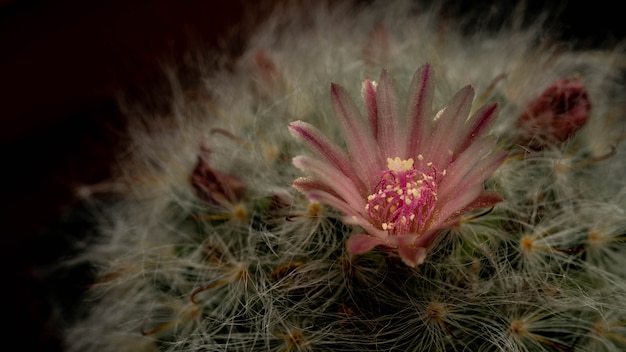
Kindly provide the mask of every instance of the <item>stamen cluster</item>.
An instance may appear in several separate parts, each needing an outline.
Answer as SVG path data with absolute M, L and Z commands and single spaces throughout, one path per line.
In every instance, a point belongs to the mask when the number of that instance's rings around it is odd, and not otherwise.
M 392 235 L 423 231 L 435 208 L 437 197 L 437 173 L 431 162 L 426 165 L 429 169 L 425 168 L 421 171 L 416 170 L 413 159 L 402 160 L 397 156 L 395 159 L 387 158 L 389 169 L 382 172 L 381 178 L 375 189 L 374 193 L 368 196 L 365 208 L 371 218 L 380 222 L 381 229 L 387 231 Z

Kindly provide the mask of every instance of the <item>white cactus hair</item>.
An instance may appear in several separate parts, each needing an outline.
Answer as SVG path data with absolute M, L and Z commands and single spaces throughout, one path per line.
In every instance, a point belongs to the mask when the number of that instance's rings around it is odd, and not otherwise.
M 109 185 L 84 186 L 81 193 L 98 215 L 97 234 L 71 263 L 91 263 L 97 277 L 80 304 L 84 312 L 63 330 L 68 351 L 322 351 L 390 350 L 413 351 L 621 351 L 626 349 L 626 179 L 625 134 L 626 119 L 623 71 L 626 58 L 619 45 L 599 50 L 573 48 L 547 37 L 544 16 L 532 21 L 505 20 L 495 29 L 461 18 L 441 20 L 442 3 L 419 4 L 408 1 L 328 4 L 313 1 L 278 9 L 249 40 L 239 60 L 214 70 L 206 70 L 201 47 L 193 60 L 194 84 L 186 87 L 175 69 L 166 69 L 170 95 L 162 98 L 166 113 L 128 105 L 131 145 L 120 156 L 119 172 Z M 363 78 L 375 79 L 384 67 L 394 76 L 403 102 L 413 71 L 426 62 L 435 69 L 435 109 L 441 108 L 463 85 L 473 84 L 476 94 L 473 109 L 491 100 L 500 104 L 500 115 L 491 132 L 511 155 L 485 184 L 500 194 L 505 201 L 481 213 L 468 214 L 436 242 L 423 264 L 411 269 L 378 250 L 352 257 L 345 250 L 345 239 L 356 230 L 341 223 L 341 213 L 306 199 L 290 186 L 301 173 L 291 165 L 291 156 L 308 153 L 289 133 L 287 123 L 298 119 L 317 125 L 329 138 L 341 141 L 328 93 L 331 81 L 343 85 L 357 102 Z M 516 121 L 529 103 L 557 80 L 575 77 L 581 79 L 593 105 L 587 123 L 568 140 L 534 151 L 515 140 Z M 202 167 L 211 195 L 201 194 L 191 176 Z M 104 188 L 116 194 L 114 202 L 95 193 Z

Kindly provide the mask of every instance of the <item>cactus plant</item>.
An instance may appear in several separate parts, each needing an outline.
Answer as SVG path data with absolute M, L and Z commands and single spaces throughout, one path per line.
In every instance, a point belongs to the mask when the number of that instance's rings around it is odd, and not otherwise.
M 82 193 L 98 212 L 97 237 L 70 262 L 90 264 L 98 274 L 81 304 L 85 314 L 63 330 L 69 351 L 621 351 L 626 349 L 626 164 L 624 138 L 623 52 L 568 49 L 544 37 L 543 23 L 507 24 L 495 31 L 464 31 L 452 21 L 441 21 L 436 8 L 398 1 L 354 6 L 314 6 L 303 12 L 290 8 L 275 13 L 250 41 L 234 67 L 203 74 L 201 59 L 193 90 L 170 74 L 170 109 L 162 116 L 134 107 L 127 109 L 133 121 L 149 121 L 151 128 L 131 127 L 133 146 L 120 160 L 118 176 L 108 185 L 83 186 Z M 108 189 L 118 196 L 106 204 L 92 191 Z

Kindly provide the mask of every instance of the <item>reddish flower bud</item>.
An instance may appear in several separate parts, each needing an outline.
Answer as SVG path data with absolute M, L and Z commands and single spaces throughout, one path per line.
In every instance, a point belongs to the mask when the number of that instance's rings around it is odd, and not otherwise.
M 519 142 L 534 149 L 540 149 L 548 144 L 557 144 L 565 142 L 577 132 L 586 122 L 590 113 L 591 105 L 587 92 L 582 83 L 576 79 L 563 79 L 556 82 L 549 87 L 538 97 L 529 103 L 525 111 L 518 119 L 518 125 L 520 129 Z
M 198 162 L 192 173 L 191 180 L 192 185 L 196 191 L 197 196 L 204 201 L 213 205 L 218 205 L 231 204 L 237 202 L 243 195 L 245 190 L 245 186 L 240 180 L 235 177 L 211 168 L 203 158 L 200 156 Z

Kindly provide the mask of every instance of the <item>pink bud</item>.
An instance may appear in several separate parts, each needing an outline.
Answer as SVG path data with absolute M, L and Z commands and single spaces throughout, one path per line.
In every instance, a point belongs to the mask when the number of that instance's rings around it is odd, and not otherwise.
M 576 79 L 563 79 L 556 82 L 550 86 L 538 97 L 529 103 L 525 111 L 518 119 L 518 125 L 520 129 L 520 143 L 536 149 L 540 149 L 548 144 L 558 144 L 564 142 L 575 134 L 587 121 L 591 107 L 587 92 L 582 83 Z
M 216 205 L 223 205 L 227 203 L 234 203 L 243 196 L 245 189 L 243 182 L 233 176 L 227 174 L 218 170 L 212 169 L 202 157 L 198 157 L 198 162 L 192 173 L 191 179 L 191 183 L 195 190 L 198 197 L 209 204 Z

